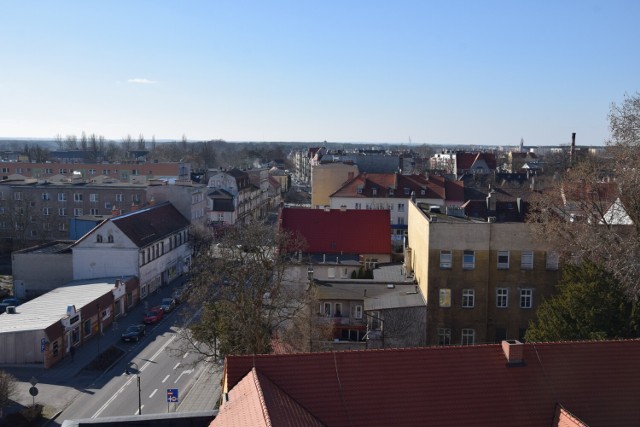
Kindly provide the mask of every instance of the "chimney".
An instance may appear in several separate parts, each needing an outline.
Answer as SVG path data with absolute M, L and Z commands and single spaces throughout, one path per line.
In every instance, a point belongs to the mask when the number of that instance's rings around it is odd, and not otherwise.
M 570 151 L 569 161 L 569 165 L 572 166 L 575 159 L 575 148 L 576 136 L 576 132 L 572 133 L 572 139 Z
M 513 367 L 524 366 L 524 361 L 523 357 L 524 347 L 523 343 L 517 340 L 502 340 L 502 349 L 507 360 L 507 367 Z

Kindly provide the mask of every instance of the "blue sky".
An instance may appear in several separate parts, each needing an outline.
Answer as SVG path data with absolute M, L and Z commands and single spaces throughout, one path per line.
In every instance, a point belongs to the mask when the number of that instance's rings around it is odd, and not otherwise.
M 307 141 L 517 145 L 522 137 L 527 145 L 566 145 L 575 131 L 579 145 L 602 145 L 608 135 L 608 112 L 611 104 L 639 91 L 640 1 L 628 1 L 402 1 L 242 1 L 8 1 L 0 2 L 0 137 L 50 137 L 88 132 L 119 140 L 125 136 L 165 139 L 223 139 L 229 141 Z

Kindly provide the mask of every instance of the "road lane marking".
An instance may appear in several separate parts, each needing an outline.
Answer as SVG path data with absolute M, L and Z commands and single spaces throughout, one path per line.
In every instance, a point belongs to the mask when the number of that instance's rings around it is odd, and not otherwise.
M 162 381 L 162 383 L 165 383 L 166 381 L 170 376 L 171 375 L 167 375 Z
M 189 352 L 186 352 L 183 357 L 183 360 L 185 357 L 186 359 L 189 354 Z
M 186 370 L 180 373 L 178 377 L 174 382 L 174 384 L 178 382 L 178 381 L 184 373 L 185 374 L 190 374 L 195 370 L 193 369 L 189 369 L 191 370 Z
M 144 408 L 144 405 L 141 405 L 140 409 L 135 411 L 134 415 L 138 415 L 141 409 Z
M 149 399 L 151 399 L 155 394 L 158 390 L 159 389 L 154 389 L 154 391 L 150 394 Z
M 173 370 L 175 370 L 180 366 L 180 362 L 178 362 L 173 368 Z
M 134 375 L 131 375 L 128 380 L 124 383 L 122 387 L 115 392 L 112 397 L 105 402 L 105 404 L 90 418 L 94 419 L 100 416 L 100 415 L 116 398 L 123 390 L 123 389 L 133 381 Z M 176 335 L 174 335 L 149 359 L 139 370 L 140 373 L 149 365 L 153 362 L 156 357 L 172 342 Z

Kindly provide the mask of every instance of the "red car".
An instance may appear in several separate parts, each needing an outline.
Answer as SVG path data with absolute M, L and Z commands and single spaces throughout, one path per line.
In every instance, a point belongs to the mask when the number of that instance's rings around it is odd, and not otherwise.
M 156 323 L 160 321 L 163 317 L 164 316 L 164 312 L 160 306 L 152 308 L 148 310 L 143 319 L 144 323 L 149 324 Z

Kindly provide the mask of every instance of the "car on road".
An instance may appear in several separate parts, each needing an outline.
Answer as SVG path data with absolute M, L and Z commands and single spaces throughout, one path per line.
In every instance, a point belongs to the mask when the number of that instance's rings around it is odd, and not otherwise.
M 145 324 L 150 324 L 159 322 L 164 316 L 164 310 L 159 306 L 150 309 L 146 312 L 143 320 Z
M 13 297 L 9 297 L 2 300 L 2 304 L 6 304 L 14 306 L 18 306 L 22 303 L 21 302 L 18 298 Z
M 174 299 L 175 298 L 163 298 L 161 302 L 160 306 L 165 313 L 168 313 L 172 311 L 175 307 L 176 303 Z
M 141 338 L 145 336 L 146 332 L 146 325 L 142 324 L 138 324 L 136 325 L 130 325 L 126 330 L 121 336 L 121 341 L 128 342 L 133 341 L 138 342 Z

